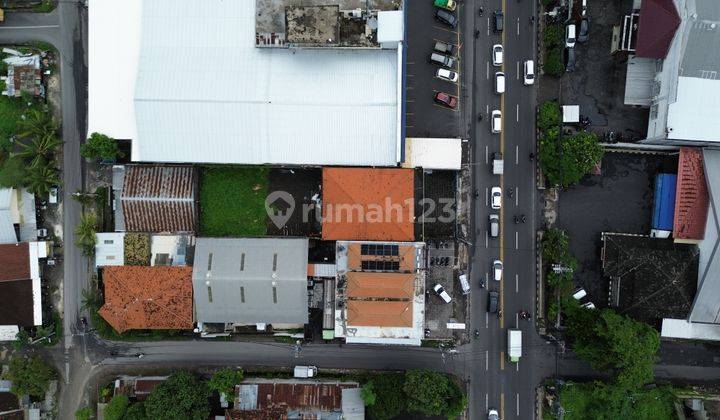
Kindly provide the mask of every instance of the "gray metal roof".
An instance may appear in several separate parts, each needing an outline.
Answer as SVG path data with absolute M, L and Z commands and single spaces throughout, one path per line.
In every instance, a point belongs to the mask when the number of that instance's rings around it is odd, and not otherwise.
M 720 80 L 720 55 L 716 52 L 720 50 L 720 3 L 716 0 L 695 0 L 695 14 L 688 17 L 687 26 L 687 40 L 682 60 L 680 76 Z
M 308 238 L 198 238 L 196 244 L 193 277 L 194 298 L 197 321 L 203 323 L 225 323 L 248 324 L 262 323 L 303 324 L 308 322 L 307 276 Z

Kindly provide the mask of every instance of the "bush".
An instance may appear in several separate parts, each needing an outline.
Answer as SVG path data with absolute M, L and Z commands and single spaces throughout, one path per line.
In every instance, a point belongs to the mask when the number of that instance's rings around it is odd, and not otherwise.
M 561 48 L 557 46 L 550 48 L 546 50 L 545 62 L 543 67 L 545 74 L 556 78 L 560 78 L 565 72 L 565 67 L 563 61 Z
M 184 371 L 179 371 L 170 376 L 167 380 L 158 385 L 145 402 L 146 416 L 154 420 L 169 420 L 184 419 L 203 420 L 207 419 L 210 413 L 209 396 L 209 390 L 206 383 L 190 372 Z
M 150 243 L 150 237 L 148 234 L 136 233 L 126 233 L 124 240 L 124 255 L 125 265 L 144 266 L 150 265 L 151 252 Z
M 108 136 L 95 132 L 87 139 L 85 143 L 80 146 L 80 155 L 86 158 L 99 158 L 105 160 L 113 160 L 122 155 L 119 151 L 117 142 Z
M 77 410 L 75 414 L 76 420 L 89 420 L 93 413 L 90 407 L 84 407 L 84 408 Z
M 26 356 L 24 357 L 13 357 L 11 360 L 7 378 L 13 382 L 12 387 L 12 392 L 19 396 L 28 395 L 38 398 L 44 398 L 46 392 L 49 386 L 50 381 L 55 378 L 56 373 L 53 367 L 48 364 L 38 356 Z
M 406 409 L 406 396 L 403 390 L 404 380 L 404 375 L 396 373 L 379 374 L 368 382 L 376 395 L 375 404 L 368 406 L 368 414 L 370 418 L 378 420 L 388 420 L 398 416 Z
M 235 386 L 241 382 L 243 378 L 243 370 L 228 368 L 223 368 L 213 373 L 211 378 L 208 382 L 209 390 L 214 390 L 221 394 L 225 394 L 228 399 L 231 400 L 235 390 Z
M 124 395 L 115 395 L 110 401 L 107 405 L 104 412 L 104 418 L 108 420 L 123 420 L 126 414 L 127 409 L 130 404 L 129 398 Z
M 546 27 L 543 35 L 543 39 L 544 45 L 546 49 L 558 46 L 562 44 L 564 35 L 562 31 L 561 26 L 552 24 Z
M 0 187 L 13 188 L 18 188 L 26 185 L 27 176 L 28 176 L 26 164 L 22 158 L 13 156 L 5 158 L 0 165 Z
M 443 415 L 449 418 L 452 418 L 460 414 L 466 405 L 465 397 L 457 385 L 447 376 L 437 372 L 426 370 L 411 370 L 406 372 L 405 378 L 404 389 L 407 399 L 407 409 L 429 415 Z
M 537 125 L 540 131 L 544 131 L 550 128 L 560 126 L 561 122 L 561 118 L 560 107 L 556 101 L 544 101 L 539 107 Z

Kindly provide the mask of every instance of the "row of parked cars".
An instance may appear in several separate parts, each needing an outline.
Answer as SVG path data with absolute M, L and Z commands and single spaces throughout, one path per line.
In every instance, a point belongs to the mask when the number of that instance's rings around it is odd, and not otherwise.
M 428 61 L 442 67 L 436 71 L 435 78 L 452 83 L 457 83 L 459 78 L 458 72 L 455 70 L 457 65 L 457 46 L 453 44 L 442 42 L 435 42 Z M 456 8 L 456 0 L 434 0 L 433 4 L 436 8 L 435 13 L 435 19 L 439 22 L 453 29 L 457 27 L 458 21 L 454 12 Z M 434 102 L 451 109 L 456 109 L 458 104 L 458 97 L 445 92 L 436 92 L 434 95 Z
M 587 15 L 587 0 L 582 0 L 581 9 L 581 14 L 580 23 L 578 24 L 573 23 L 566 25 L 565 36 L 565 48 L 563 56 L 566 72 L 570 72 L 574 71 L 576 56 L 575 47 L 576 43 L 586 43 L 589 39 L 589 18 Z

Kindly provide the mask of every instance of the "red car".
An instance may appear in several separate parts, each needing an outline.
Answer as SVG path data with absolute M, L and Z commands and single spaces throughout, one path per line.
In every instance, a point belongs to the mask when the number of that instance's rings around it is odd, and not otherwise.
M 439 92 L 434 95 L 434 100 L 438 103 L 448 107 L 452 109 L 455 109 L 457 105 L 457 98 L 446 93 L 442 92 Z

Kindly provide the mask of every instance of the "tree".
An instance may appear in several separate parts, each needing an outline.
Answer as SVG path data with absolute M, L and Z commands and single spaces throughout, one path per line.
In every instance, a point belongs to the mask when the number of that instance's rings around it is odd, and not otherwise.
M 593 133 L 587 132 L 579 132 L 573 135 L 561 138 L 559 128 L 550 128 L 540 137 L 539 159 L 543 172 L 551 185 L 566 187 L 578 182 L 582 177 L 592 169 L 595 164 L 601 160 L 604 152 L 597 140 L 597 136 Z
M 43 398 L 49 386 L 50 381 L 55 377 L 55 373 L 54 369 L 38 356 L 27 356 L 23 357 L 12 357 L 7 378 L 13 382 L 12 391 L 19 397 L 25 395 L 29 395 L 34 397 Z
M 563 34 L 561 30 L 559 25 L 549 25 L 545 27 L 543 39 L 546 49 L 554 47 L 560 44 L 563 40 Z
M 122 420 L 125 418 L 126 412 L 130 403 L 129 398 L 124 395 L 115 395 L 109 402 L 105 408 L 104 418 L 108 420 Z
M 37 196 L 43 197 L 48 195 L 51 187 L 60 184 L 59 174 L 53 163 L 43 164 L 29 168 L 29 173 L 27 179 L 27 187 Z
M 104 160 L 112 160 L 122 155 L 119 151 L 117 142 L 112 138 L 101 133 L 94 132 L 80 148 L 80 154 L 86 158 L 100 158 Z
M 92 411 L 90 407 L 83 407 L 85 408 L 78 409 L 75 414 L 76 420 L 89 420 L 92 414 Z
M 82 214 L 79 222 L 74 231 L 76 237 L 75 242 L 76 246 L 82 249 L 83 253 L 88 256 L 93 254 L 96 243 L 97 215 L 94 212 L 90 211 Z
M 123 420 L 147 420 L 145 404 L 142 402 L 137 402 L 130 405 L 126 411 L 125 415 Z
M 368 382 L 373 391 L 375 395 L 375 403 L 368 406 L 368 414 L 370 418 L 378 420 L 389 420 L 401 414 L 406 409 L 406 397 L 403 390 L 404 380 L 404 375 L 395 373 L 387 373 L 378 375 Z
M 25 163 L 21 158 L 12 156 L 5 158 L 0 167 L 0 187 L 13 188 L 18 188 L 23 186 L 26 184 L 27 176 L 27 171 Z
M 32 167 L 43 166 L 47 161 L 52 160 L 55 153 L 62 143 L 54 134 L 51 134 L 40 137 L 35 137 L 31 140 L 20 144 L 21 151 L 14 155 L 29 161 L 29 166 Z
M 24 118 L 19 120 L 17 124 L 19 129 L 18 136 L 21 137 L 38 137 L 55 136 L 58 129 L 58 125 L 51 113 L 42 111 L 35 109 L 33 109 L 28 111 Z
M 365 406 L 371 406 L 375 404 L 377 400 L 377 397 L 373 389 L 373 384 L 371 381 L 362 386 L 361 392 L 361 397 L 363 401 Z
M 538 116 L 537 125 L 540 130 L 544 131 L 552 127 L 556 127 L 560 125 L 561 121 L 561 116 L 559 107 L 557 101 L 544 101 L 538 108 Z
M 652 389 L 645 389 L 625 390 L 613 384 L 608 384 L 598 381 L 586 383 L 576 383 L 568 382 L 560 389 L 559 400 L 564 412 L 564 418 L 570 420 L 591 419 L 645 419 L 649 420 L 673 418 L 673 397 L 669 387 L 660 387 Z
M 427 370 L 408 370 L 405 375 L 404 389 L 407 400 L 407 409 L 411 411 L 415 411 L 429 415 L 444 415 L 448 417 L 455 416 L 464 410 L 466 403 L 465 397 L 457 385 L 448 377 L 440 373 Z
M 208 401 L 209 393 L 206 383 L 190 372 L 180 371 L 173 374 L 165 381 L 156 387 L 145 402 L 146 414 L 150 419 L 159 420 L 191 419 L 206 420 L 210 413 L 210 406 Z
M 562 51 L 557 45 L 546 50 L 545 62 L 543 68 L 545 73 L 552 77 L 559 78 L 565 73 L 565 68 L 562 57 Z
M 223 368 L 214 373 L 208 383 L 209 389 L 216 391 L 221 394 L 225 394 L 227 398 L 230 397 L 234 394 L 235 386 L 241 382 L 243 378 L 243 374 L 242 370 L 229 368 Z

